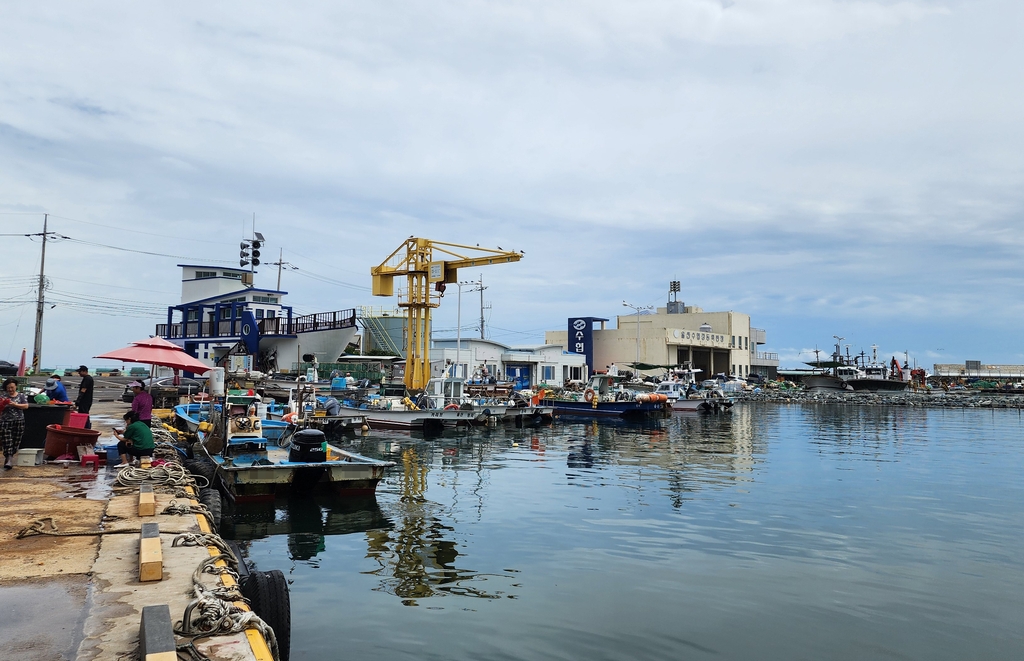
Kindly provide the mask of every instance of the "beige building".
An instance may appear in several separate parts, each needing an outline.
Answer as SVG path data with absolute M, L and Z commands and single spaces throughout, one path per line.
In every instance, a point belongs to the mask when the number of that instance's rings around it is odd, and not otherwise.
M 731 311 L 706 313 L 700 307 L 677 305 L 671 300 L 670 307 L 657 309 L 656 313 L 619 315 L 616 319 L 616 328 L 609 328 L 599 319 L 600 327 L 592 329 L 593 345 L 593 369 L 603 370 L 613 364 L 624 367 L 639 358 L 639 362 L 655 365 L 689 365 L 700 370 L 702 376 L 725 373 L 743 377 L 753 373 L 774 378 L 778 367 L 778 354 L 757 351 L 766 341 L 766 330 L 751 327 L 749 315 Z M 545 332 L 545 343 L 571 347 L 568 329 L 560 331 Z M 648 373 L 653 374 L 664 371 L 659 369 Z

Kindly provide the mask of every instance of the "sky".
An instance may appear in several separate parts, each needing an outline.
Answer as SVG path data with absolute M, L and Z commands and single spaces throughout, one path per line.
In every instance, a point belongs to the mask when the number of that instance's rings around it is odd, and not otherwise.
M 663 306 L 674 278 L 687 305 L 749 313 L 787 367 L 842 338 L 854 351 L 907 352 L 920 363 L 1024 363 L 1020 336 L 1024 202 L 1024 55 L 1024 3 L 1007 0 L 660 0 L 565 2 L 511 2 L 77 3 L 6 3 L 0 13 L 0 358 L 16 362 L 23 347 L 32 348 L 39 237 L 46 212 L 50 230 L 68 238 L 48 243 L 43 364 L 67 367 L 151 334 L 180 295 L 180 263 L 237 264 L 238 242 L 254 227 L 267 237 L 263 262 L 288 261 L 281 284 L 299 313 L 395 304 L 395 299 L 371 297 L 369 272 L 409 236 L 524 251 L 521 262 L 461 272 L 465 280 L 484 278 L 488 337 L 510 344 L 541 343 L 544 330 L 564 329 L 567 317 L 628 314 L 623 304 Z M 457 298 L 451 287 L 435 315 L 435 334 L 455 335 Z M 479 295 L 464 292 L 462 333 L 474 334 Z M 256 286 L 276 286 L 276 268 L 261 266 Z

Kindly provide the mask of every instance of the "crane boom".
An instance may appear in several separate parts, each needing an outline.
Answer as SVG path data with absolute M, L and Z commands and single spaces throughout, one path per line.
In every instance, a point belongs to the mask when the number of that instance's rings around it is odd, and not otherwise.
M 411 236 L 397 248 L 379 265 L 370 269 L 372 278 L 372 294 L 376 296 L 394 296 L 394 278 L 406 276 L 408 287 L 404 293 L 399 291 L 398 307 L 406 309 L 407 323 L 405 385 L 410 390 L 418 391 L 425 388 L 430 377 L 430 318 L 432 309 L 438 307 L 446 284 L 458 283 L 458 269 L 520 261 L 524 253 L 442 242 Z M 430 289 L 433 284 L 436 297 Z

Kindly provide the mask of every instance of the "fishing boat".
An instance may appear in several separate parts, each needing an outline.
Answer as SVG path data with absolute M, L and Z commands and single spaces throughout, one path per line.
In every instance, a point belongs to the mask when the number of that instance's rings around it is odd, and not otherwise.
M 301 429 L 291 433 L 283 432 L 279 441 L 271 440 L 265 433 L 265 425 L 280 421 L 268 421 L 255 416 L 257 398 L 246 391 L 228 391 L 223 408 L 214 407 L 210 409 L 209 429 L 197 424 L 197 435 L 201 442 L 194 449 L 214 464 L 217 473 L 237 500 L 271 500 L 280 492 L 297 491 L 306 493 L 322 490 L 331 490 L 343 495 L 359 495 L 372 494 L 385 471 L 393 462 L 377 460 L 338 448 L 328 443 L 323 432 L 315 429 Z M 217 440 L 222 440 L 219 451 L 211 450 Z M 206 442 L 215 431 L 220 438 Z
M 582 392 L 564 391 L 560 394 L 545 392 L 539 404 L 552 407 L 554 415 L 570 415 L 586 417 L 621 417 L 642 416 L 663 411 L 668 400 L 666 394 L 639 392 L 625 387 L 624 378 L 617 375 L 601 374 L 593 374 Z
M 477 425 L 496 423 L 504 417 L 512 404 L 508 402 L 466 395 L 463 390 L 464 380 L 460 378 L 444 377 L 430 380 L 426 390 L 414 398 L 407 395 L 367 395 L 361 400 L 346 400 L 340 404 L 340 412 L 364 415 L 369 425 L 373 428 L 435 430 L 450 427 Z
M 894 356 L 888 365 L 879 362 L 877 356 L 877 345 L 872 345 L 872 359 L 870 363 L 863 364 L 862 369 L 863 375 L 848 379 L 847 382 L 854 391 L 879 392 L 896 392 L 905 390 L 908 386 L 908 382 L 905 378 L 904 371 Z
M 726 395 L 721 388 L 709 388 L 692 392 L 687 396 L 678 398 L 670 403 L 671 410 L 675 412 L 699 412 L 716 413 L 729 411 L 734 404 L 734 400 Z

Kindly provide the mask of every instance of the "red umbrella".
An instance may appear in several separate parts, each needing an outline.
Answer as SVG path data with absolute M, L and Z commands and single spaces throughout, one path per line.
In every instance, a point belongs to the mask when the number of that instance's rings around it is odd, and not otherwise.
M 154 336 L 146 339 L 132 342 L 130 344 L 134 346 L 140 346 L 159 347 L 180 350 L 182 350 L 180 346 L 162 338 Z
M 156 346 L 134 343 L 128 347 L 96 356 L 95 358 L 118 360 L 125 362 L 141 363 L 168 367 L 179 370 L 200 374 L 206 373 L 212 368 L 186 353 L 182 348 L 167 342 L 171 347 L 160 345 Z

